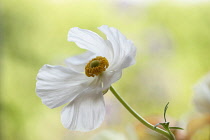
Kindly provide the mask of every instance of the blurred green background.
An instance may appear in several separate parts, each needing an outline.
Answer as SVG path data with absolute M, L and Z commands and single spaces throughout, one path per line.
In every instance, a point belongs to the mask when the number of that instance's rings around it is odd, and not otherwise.
M 72 132 L 64 128 L 60 121 L 60 112 L 63 106 L 52 110 L 42 104 L 40 98 L 36 96 L 35 89 L 37 71 L 45 64 L 58 65 L 63 64 L 63 60 L 68 57 L 85 52 L 74 44 L 67 41 L 67 34 L 69 29 L 73 27 L 78 27 L 91 30 L 103 36 L 97 28 L 102 25 L 108 25 L 119 29 L 128 39 L 132 40 L 137 48 L 136 64 L 129 68 L 125 69 L 122 78 L 113 85 L 128 103 L 139 113 L 143 116 L 156 123 L 163 121 L 162 115 L 165 104 L 170 101 L 168 112 L 168 120 L 184 128 L 191 117 L 198 115 L 192 104 L 193 92 L 193 87 L 198 80 L 210 70 L 210 2 L 199 2 L 195 3 L 176 1 L 149 1 L 143 0 L 135 1 L 115 0 L 111 1 L 99 0 L 38 0 L 34 1 L 30 0 L 1 0 L 0 5 L 0 90 L 0 126 L 0 140 L 79 140 L 86 139 L 103 140 L 103 135 L 123 135 L 114 139 L 124 140 L 122 137 L 129 140 L 136 140 L 140 139 L 147 140 L 157 140 L 157 136 L 143 126 L 139 126 L 138 122 L 120 105 L 109 91 L 105 96 L 107 110 L 106 119 L 100 128 L 88 133 Z M 200 132 L 193 135 L 192 139 L 196 140 L 202 136 L 202 140 L 208 140 L 208 128 L 203 128 Z M 182 133 L 187 133 L 186 128 Z

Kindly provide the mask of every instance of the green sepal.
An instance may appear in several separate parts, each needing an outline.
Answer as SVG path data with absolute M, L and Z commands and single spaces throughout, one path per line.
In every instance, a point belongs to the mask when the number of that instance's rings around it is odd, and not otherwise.
M 167 130 L 169 127 L 169 123 L 171 122 L 165 122 L 160 124 Z
M 108 92 L 110 88 L 105 89 L 107 90 L 102 91 L 103 95 L 104 95 Z
M 161 125 L 166 129 L 170 128 L 169 127 L 169 123 L 171 122 L 166 122 L 162 123 L 159 123 L 154 126 L 155 130 L 157 126 Z

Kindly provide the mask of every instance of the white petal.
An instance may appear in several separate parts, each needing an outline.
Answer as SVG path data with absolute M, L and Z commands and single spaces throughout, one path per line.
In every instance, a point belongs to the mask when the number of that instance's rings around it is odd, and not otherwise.
M 113 70 L 122 69 L 134 64 L 135 62 L 136 48 L 131 41 L 126 39 L 126 38 L 121 32 L 116 29 L 112 27 L 109 27 L 105 25 L 102 26 L 98 28 L 101 30 L 105 35 L 106 33 L 107 38 L 110 42 L 112 46 L 112 49 L 109 50 L 113 52 L 113 61 L 110 67 L 112 67 L 111 69 Z
M 84 53 L 83 54 L 71 57 L 67 59 L 66 58 L 66 62 L 65 60 L 67 66 L 74 70 L 78 72 L 84 72 L 86 64 L 92 59 L 96 57 L 97 56 L 93 53 L 89 51 L 88 51 Z
M 44 65 L 40 70 L 37 76 L 36 90 L 37 94 L 42 100 L 42 102 L 50 108 L 54 108 L 64 104 L 71 101 L 79 95 L 82 91 L 83 90 L 88 87 L 89 83 L 92 82 L 91 79 L 86 78 L 85 74 L 79 73 L 78 73 L 68 68 L 60 66 L 56 66 Z
M 104 55 L 107 51 L 106 46 L 107 48 L 105 40 L 102 38 L 97 34 L 89 30 L 83 29 L 77 28 L 79 27 L 73 27 L 75 28 L 71 28 L 68 34 L 68 41 L 71 41 L 76 43 L 79 47 L 90 51 L 100 56 L 104 56 Z
M 196 85 L 194 91 L 195 89 L 194 100 L 195 106 L 199 112 L 205 113 L 209 113 L 210 115 L 210 89 L 209 85 L 208 85 L 210 81 L 206 81 L 209 80 L 205 77 L 207 79 L 205 79 Z
M 98 128 L 103 121 L 104 120 L 105 112 L 105 106 L 103 96 L 100 90 L 100 93 L 98 93 L 99 91 L 93 89 L 89 90 L 88 91 L 88 92 L 79 96 L 74 100 L 66 106 L 64 108 L 62 111 L 61 116 L 61 121 L 64 127 L 70 129 L 70 130 L 81 131 L 89 131 Z
M 104 90 L 108 89 L 111 85 L 113 83 L 117 81 L 121 78 L 122 74 L 122 70 L 118 70 L 120 71 L 106 71 L 104 72 L 102 77 L 103 89 Z

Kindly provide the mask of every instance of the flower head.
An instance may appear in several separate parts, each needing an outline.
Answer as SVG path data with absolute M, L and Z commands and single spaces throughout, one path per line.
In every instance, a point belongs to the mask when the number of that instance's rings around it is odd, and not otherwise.
M 111 85 L 113 83 L 120 79 L 123 69 L 132 65 L 135 63 L 135 59 L 136 49 L 132 42 L 126 39 L 126 37 L 120 33 L 117 29 L 104 25 L 98 28 L 106 35 L 107 39 L 103 39 L 97 34 L 91 31 L 75 27 L 71 29 L 68 34 L 68 40 L 76 43 L 79 47 L 88 50 L 83 54 L 79 55 L 69 58 L 65 61 L 66 63 L 66 67 L 62 66 L 58 66 L 44 65 L 39 71 L 37 78 L 36 90 L 37 94 L 42 100 L 42 102 L 50 108 L 54 108 L 60 106 L 64 104 L 69 103 L 68 105 L 63 108 L 61 115 L 61 121 L 64 127 L 73 130 L 84 131 L 88 131 L 92 130 L 96 128 L 101 124 L 104 119 L 105 113 L 105 106 L 103 96 L 103 91 L 106 91 Z
M 197 83 L 194 89 L 195 92 L 194 97 L 194 101 L 193 99 L 196 108 L 199 112 L 204 113 L 210 114 L 210 73 L 207 75 L 198 82 L 200 83 Z

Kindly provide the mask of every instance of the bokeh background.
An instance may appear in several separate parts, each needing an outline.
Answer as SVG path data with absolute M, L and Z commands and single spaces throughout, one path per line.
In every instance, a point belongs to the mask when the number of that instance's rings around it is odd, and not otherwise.
M 67 41 L 67 34 L 69 29 L 73 27 L 78 27 L 91 30 L 105 37 L 97 28 L 102 25 L 108 25 L 117 28 L 128 38 L 133 41 L 137 49 L 136 64 L 124 70 L 122 78 L 113 85 L 126 101 L 140 114 L 152 123 L 156 124 L 163 121 L 163 109 L 167 102 L 170 102 L 167 114 L 168 121 L 173 125 L 185 128 L 186 130 L 175 132 L 177 136 L 181 140 L 185 140 L 187 135 L 193 140 L 208 140 L 210 136 L 210 125 L 189 125 L 192 120 L 197 121 L 203 118 L 208 119 L 196 110 L 193 103 L 193 87 L 201 77 L 210 71 L 210 2 L 202 0 L 172 0 L 170 1 L 162 0 L 73 0 L 5 0 L 1 0 L 0 5 L 0 106 L 0 140 L 7 140 L 116 140 L 163 140 L 164 138 L 157 135 L 138 123 L 138 121 L 125 110 L 113 96 L 111 91 L 104 95 L 107 108 L 106 118 L 101 127 L 88 133 L 74 132 L 68 130 L 63 127 L 60 121 L 60 112 L 63 106 L 55 109 L 50 109 L 41 103 L 40 98 L 36 96 L 35 90 L 36 78 L 39 69 L 45 64 L 58 65 L 62 65 L 65 58 L 85 52 L 73 43 Z M 204 120 L 205 124 L 209 122 Z

